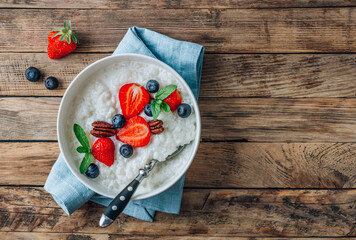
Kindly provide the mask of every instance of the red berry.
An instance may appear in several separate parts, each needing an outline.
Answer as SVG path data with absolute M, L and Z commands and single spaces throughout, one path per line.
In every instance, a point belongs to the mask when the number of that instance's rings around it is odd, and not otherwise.
M 67 55 L 75 50 L 77 46 L 77 41 L 76 32 L 71 30 L 70 29 L 70 21 L 67 26 L 66 22 L 64 28 L 56 28 L 51 31 L 48 36 L 48 45 L 47 50 L 49 58 L 53 59 L 57 59 L 66 55 Z M 61 41 L 60 39 L 63 35 L 63 39 Z
M 175 91 L 166 98 L 163 101 L 167 103 L 170 107 L 171 112 L 172 111 L 176 110 L 181 103 L 182 103 L 182 99 L 181 95 L 178 91 L 177 88 Z
M 132 84 L 127 84 L 121 87 L 119 93 L 119 99 L 122 112 L 126 119 L 138 115 L 144 108 L 147 103 L 149 103 L 150 99 L 150 95 L 149 94 L 144 87 L 139 85 L 135 83 L 130 83 Z
M 59 53 L 53 48 L 53 46 L 49 44 L 47 49 L 48 55 L 50 59 L 57 59 L 61 57 Z
M 148 123 L 140 116 L 136 116 L 129 119 L 124 127 L 118 130 L 116 135 L 116 139 L 123 142 L 135 147 L 141 147 L 145 146 L 149 143 L 151 134 Z
M 92 153 L 94 157 L 95 158 L 99 161 L 110 167 L 114 162 L 115 148 L 115 146 L 113 142 L 110 138 L 99 138 L 94 144 L 92 148 Z

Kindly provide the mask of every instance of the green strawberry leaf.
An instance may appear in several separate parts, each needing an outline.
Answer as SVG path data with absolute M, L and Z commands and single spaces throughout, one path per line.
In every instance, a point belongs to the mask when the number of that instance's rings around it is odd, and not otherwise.
M 64 28 L 66 28 L 66 20 L 64 23 Z
M 74 124 L 73 129 L 76 137 L 82 146 L 88 151 L 85 152 L 90 152 L 90 148 L 89 141 L 85 132 L 81 126 L 77 124 Z
M 162 101 L 161 106 L 160 104 L 160 108 L 164 110 L 166 112 L 170 112 L 170 108 L 168 104 L 167 103 Z
M 71 26 L 71 21 L 69 21 L 68 24 L 68 30 Z
M 59 35 L 61 35 L 61 32 L 59 32 L 55 33 L 52 37 L 53 38 Z
M 70 44 L 71 43 L 71 39 L 70 36 L 66 36 L 67 43 Z
M 62 29 L 60 28 L 53 28 L 52 31 L 60 31 Z
M 169 85 L 161 89 L 156 93 L 155 98 L 159 100 L 163 100 L 173 93 L 177 88 L 177 86 L 175 85 Z
M 74 43 L 77 43 L 78 41 L 77 37 L 74 35 L 72 35 L 72 39 Z
M 92 161 L 93 156 L 92 153 L 88 152 L 87 152 L 84 157 L 80 165 L 80 173 L 83 174 L 87 171 L 88 168 Z
M 88 151 L 89 150 L 83 147 L 84 146 L 80 146 L 77 148 L 77 152 L 82 153 L 87 153 Z
M 61 35 L 60 39 L 59 40 L 59 41 L 63 41 L 65 36 L 66 35 Z

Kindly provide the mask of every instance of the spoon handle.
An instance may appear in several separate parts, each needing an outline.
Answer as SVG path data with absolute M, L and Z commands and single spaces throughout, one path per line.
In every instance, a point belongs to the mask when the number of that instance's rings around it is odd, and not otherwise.
M 157 162 L 157 160 L 152 160 L 152 161 L 147 164 L 146 164 L 144 168 L 139 170 L 139 172 L 138 176 L 119 193 L 111 202 L 105 210 L 100 219 L 99 226 L 102 227 L 106 227 L 110 225 L 125 208 L 129 202 L 132 196 L 136 190 L 142 180 L 148 177 L 149 173 L 153 168 Z

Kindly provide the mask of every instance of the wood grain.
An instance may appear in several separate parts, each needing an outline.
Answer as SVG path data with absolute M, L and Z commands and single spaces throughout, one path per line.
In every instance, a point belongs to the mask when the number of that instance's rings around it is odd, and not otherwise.
M 178 236 L 191 235 L 215 237 L 220 236 L 281 236 L 298 236 L 303 237 L 312 236 L 316 237 L 321 236 L 335 237 L 340 236 L 347 236 L 352 237 L 356 236 L 354 225 L 356 190 L 246 190 L 211 190 L 193 189 L 184 191 L 180 215 L 157 213 L 154 223 L 145 222 L 123 215 L 109 227 L 105 229 L 98 228 L 97 223 L 103 210 L 101 206 L 92 203 L 86 204 L 69 218 L 42 188 L 30 187 L 0 187 L 1 200 L 0 205 L 0 231 L 9 231 L 20 232 L 24 231 L 58 233 L 63 232 L 67 233 L 74 232 L 91 234 L 112 233 L 131 236 L 132 234 L 150 236 L 159 235 Z
M 174 240 L 221 240 L 221 237 L 195 236 L 160 236 L 156 235 L 152 236 L 142 236 L 138 235 L 130 236 L 119 234 L 106 234 L 104 233 L 100 234 L 90 233 L 92 234 L 74 233 L 47 233 L 25 232 L 0 232 L 0 238 L 4 240 L 22 240 L 26 239 L 37 240 L 117 240 L 121 239 L 132 240 L 156 240 L 154 239 Z M 253 240 L 312 240 L 312 238 L 289 238 L 254 237 Z M 224 239 L 233 240 L 251 240 L 251 237 L 232 237 L 224 236 Z M 349 240 L 353 238 L 336 238 L 339 240 Z M 328 240 L 331 238 L 317 238 L 323 240 Z
M 320 54 L 206 54 L 204 58 L 201 86 L 200 97 L 212 98 L 221 97 L 274 97 L 297 98 L 332 97 L 356 97 L 356 91 L 356 55 Z M 78 73 L 91 63 L 110 55 L 106 53 L 98 54 L 85 54 L 81 53 L 73 54 L 59 60 L 51 61 L 45 53 L 0 53 L 0 95 L 17 96 L 21 95 L 34 96 L 62 96 L 65 90 Z M 31 66 L 39 68 L 43 76 L 40 82 L 33 83 L 26 80 L 24 75 L 25 69 Z M 59 88 L 54 91 L 48 91 L 44 86 L 43 80 L 50 76 L 55 76 L 60 82 Z
M 356 142 L 356 99 L 337 99 L 333 98 L 299 99 L 257 98 L 201 98 L 199 103 L 202 119 L 202 141 L 239 141 L 262 142 Z M 41 97 L 9 97 L 0 99 L 0 125 L 4 126 L 0 131 L 0 140 L 56 140 L 56 122 L 58 109 L 61 98 Z
M 18 140 L 22 139 L 41 140 L 45 139 L 52 140 L 56 140 L 56 119 L 61 98 L 2 98 L 0 101 L 0 112 L 1 116 L 0 121 L 2 128 L 0 132 L 0 140 Z
M 209 8 L 284 8 L 299 7 L 297 8 L 306 7 L 324 7 L 347 6 L 347 7 L 356 6 L 355 2 L 351 0 L 320 0 L 316 1 L 306 0 L 277 0 L 271 1 L 249 0 L 234 0 L 236 1 L 222 0 L 214 1 L 202 0 L 188 1 L 190 0 L 174 1 L 167 1 L 153 0 L 149 1 L 143 0 L 129 1 L 121 0 L 117 1 L 109 0 L 66 0 L 65 2 L 53 0 L 18 0 L 14 1 L 8 0 L 4 0 L 0 2 L 0 8 L 67 8 L 71 9 L 75 8 L 86 9 L 151 9 L 155 8 L 182 9 Z
M 200 145 L 198 153 L 186 176 L 185 186 L 197 188 L 207 187 L 218 188 L 356 188 L 356 167 L 354 163 L 356 159 L 356 144 L 347 143 L 343 144 L 332 143 L 328 144 L 278 143 L 204 143 Z M 58 143 L 0 143 L 0 185 L 44 185 L 51 168 L 59 153 Z
M 108 0 L 71 0 L 61 1 L 47 0 L 5 0 L 0 2 L 0 239 L 64 239 L 68 240 L 97 239 L 165 239 L 172 240 L 269 239 L 356 239 L 356 140 L 356 72 L 355 55 L 356 49 L 356 2 L 349 0 L 235 0 L 184 0 L 120 1 Z M 56 139 L 56 118 L 61 97 L 73 78 L 87 65 L 112 53 L 130 26 L 136 25 L 149 28 L 174 38 L 204 45 L 206 50 L 202 78 L 200 106 L 202 117 L 202 142 L 195 160 L 187 173 L 180 215 L 157 213 L 154 223 L 145 222 L 123 215 L 108 229 L 98 228 L 97 223 L 104 207 L 89 202 L 69 217 L 59 207 L 42 187 L 59 151 Z M 64 21 L 70 19 L 79 34 L 80 45 L 75 53 L 56 61 L 49 60 L 46 54 L 47 36 L 51 28 L 61 26 Z M 24 70 L 30 66 L 38 67 L 44 75 L 39 83 L 31 83 L 24 79 Z M 53 92 L 45 89 L 43 80 L 50 75 L 60 79 L 60 88 Z
M 100 59 L 110 55 L 111 54 L 72 54 L 66 57 L 56 60 L 50 60 L 46 53 L 29 53 L 25 54 L 21 53 L 12 53 L 8 54 L 4 53 L 0 53 L 0 94 L 12 96 L 14 95 L 31 96 L 62 96 L 72 80 L 86 67 L 90 64 Z M 29 82 L 25 77 L 25 70 L 32 66 L 38 68 L 41 73 L 41 79 L 37 82 Z M 58 89 L 51 91 L 45 88 L 44 83 L 45 79 L 51 76 L 56 77 L 60 83 Z
M 356 99 L 290 99 L 256 98 L 244 99 L 224 98 L 213 101 L 210 99 L 200 99 L 199 106 L 202 117 L 202 139 L 205 141 L 228 141 L 232 140 L 256 142 L 355 142 L 356 137 L 355 133 Z
M 74 10 L 56 9 L 49 11 L 45 9 L 0 9 L 0 38 L 0 52 L 45 52 L 47 47 L 47 37 L 51 28 L 62 25 L 65 19 L 71 18 L 73 27 L 79 32 L 78 36 L 80 44 L 76 52 L 112 52 L 124 35 L 129 27 L 134 25 L 143 26 L 177 39 L 194 42 L 205 46 L 207 52 L 250 53 L 281 53 L 304 52 L 355 52 L 356 46 L 355 40 L 356 36 L 355 16 L 356 12 L 355 8 L 296 8 L 292 9 L 153 9 L 144 11 L 140 10 L 96 10 L 94 15 L 91 10 L 78 9 Z M 35 37 L 29 37 L 35 33 Z

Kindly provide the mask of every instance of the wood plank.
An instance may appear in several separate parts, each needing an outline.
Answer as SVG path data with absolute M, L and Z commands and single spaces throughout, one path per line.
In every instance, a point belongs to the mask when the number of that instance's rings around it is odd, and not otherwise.
M 0 119 L 0 125 L 3 127 L 0 133 L 0 140 L 14 140 L 27 139 L 39 140 L 43 139 L 52 140 L 56 140 L 56 119 L 61 98 L 2 98 L 0 101 L 0 113 L 2 117 Z M 32 130 L 27 129 L 32 127 Z M 25 120 L 25 122 L 20 122 Z
M 355 142 L 356 138 L 355 132 L 356 108 L 356 99 L 300 99 L 252 98 L 248 99 L 230 98 L 213 100 L 209 99 L 200 99 L 199 106 L 202 117 L 202 139 L 206 141 L 218 141 L 237 140 L 255 142 Z
M 199 102 L 202 119 L 202 141 L 239 141 L 262 142 L 356 142 L 355 132 L 356 120 L 356 99 L 323 98 L 309 99 L 250 98 L 201 98 Z M 57 113 L 61 98 L 41 97 L 6 97 L 0 99 L 0 108 L 1 114 L 0 125 L 4 126 L 0 132 L 0 140 L 56 140 L 56 123 Z
M 198 153 L 186 176 L 185 186 L 197 188 L 207 187 L 218 188 L 356 188 L 356 167 L 354 163 L 356 158 L 356 144 L 348 143 L 341 144 L 331 143 L 310 144 L 296 143 L 209 143 L 203 142 L 200 146 Z M 51 168 L 59 153 L 59 148 L 56 142 L 50 143 L 0 143 L 0 185 L 44 185 Z
M 0 205 L 0 231 L 33 232 L 74 233 L 99 234 L 103 233 L 107 234 L 114 233 L 132 236 L 132 234 L 151 236 L 157 235 L 180 236 L 192 235 L 213 237 L 224 236 L 241 236 L 245 237 L 254 236 L 304 237 L 311 236 L 317 237 L 321 236 L 336 237 L 343 236 L 356 237 L 354 217 L 356 213 L 356 190 L 274 190 L 270 189 L 260 190 L 221 190 L 199 189 L 185 190 L 180 215 L 157 213 L 154 223 L 145 222 L 123 215 L 109 227 L 103 230 L 96 225 L 104 208 L 94 203 L 86 204 L 69 218 L 42 188 L 26 187 L 0 187 L 1 200 Z
M 62 96 L 70 83 L 75 77 L 81 71 L 90 64 L 100 59 L 110 55 L 106 53 L 102 54 L 72 54 L 68 56 L 54 61 L 54 60 L 49 59 L 46 53 L 18 53 L 14 54 L 0 53 L 0 95 L 7 95 L 12 96 L 16 95 L 29 96 L 33 95 L 36 96 Z M 25 77 L 25 70 L 32 66 L 38 68 L 42 75 L 40 81 L 36 82 L 29 82 Z M 60 83 L 58 89 L 51 91 L 45 88 L 44 83 L 45 79 L 51 76 L 56 77 Z
M 356 87 L 356 72 L 355 67 L 356 55 L 351 54 L 237 54 L 206 54 L 204 58 L 200 97 L 214 98 L 219 97 L 284 97 L 288 98 L 339 97 L 355 97 Z M 91 63 L 110 55 L 106 53 L 98 54 L 87 54 L 79 53 L 54 61 L 49 59 L 45 53 L 0 53 L 0 95 L 16 96 L 20 95 L 35 96 L 62 96 L 65 90 L 78 73 Z M 43 76 L 40 82 L 34 83 L 27 81 L 24 76 L 25 69 L 31 66 L 39 68 Z M 43 81 L 50 76 L 56 76 L 60 82 L 59 88 L 53 92 L 45 89 Z
M 18 0 L 14 1 L 8 0 L 4 0 L 0 2 L 0 8 L 57 8 L 72 9 L 76 8 L 85 9 L 149 9 L 157 8 L 180 9 L 211 8 L 270 8 L 315 7 L 356 6 L 355 2 L 351 0 L 320 0 L 316 1 L 306 0 L 277 0 L 271 1 L 249 0 L 234 0 L 236 1 L 222 0 L 214 1 L 202 0 L 188 1 L 190 0 L 174 1 L 166 1 L 154 0 L 148 1 L 144 0 L 128 1 L 122 0 L 118 1 L 108 0 L 66 0 L 65 2 L 53 0 L 30 0 L 32 1 L 24 0 Z
M 73 233 L 45 233 L 23 232 L 0 232 L 0 238 L 4 240 L 21 240 L 25 239 L 38 240 L 116 240 L 120 239 L 133 240 L 153 240 L 157 239 L 172 240 L 221 240 L 221 237 L 197 236 L 156 236 L 144 236 L 136 235 L 130 236 L 118 234 L 104 234 L 106 233 L 99 234 L 91 233 L 93 234 Z M 260 237 L 254 237 L 253 240 L 312 240 L 313 238 L 276 238 L 266 237 L 268 238 Z M 245 240 L 251 240 L 251 237 L 230 237 L 224 236 L 224 239 Z M 336 238 L 339 240 L 349 240 L 353 238 Z M 331 238 L 317 238 L 321 240 L 326 240 Z
M 112 52 L 126 32 L 128 27 L 135 25 L 143 26 L 177 39 L 189 41 L 204 45 L 207 52 L 252 53 L 325 52 L 355 52 L 356 41 L 355 20 L 356 10 L 352 8 L 296 8 L 292 9 L 154 9 L 145 11 L 139 10 L 96 10 L 94 15 L 91 10 L 68 10 L 62 9 L 49 11 L 45 9 L 0 9 L 0 22 L 4 23 L 0 27 L 0 52 L 45 52 L 47 48 L 47 37 L 51 28 L 62 25 L 64 21 L 70 16 L 75 29 L 79 32 L 78 37 L 81 43 L 76 52 Z

